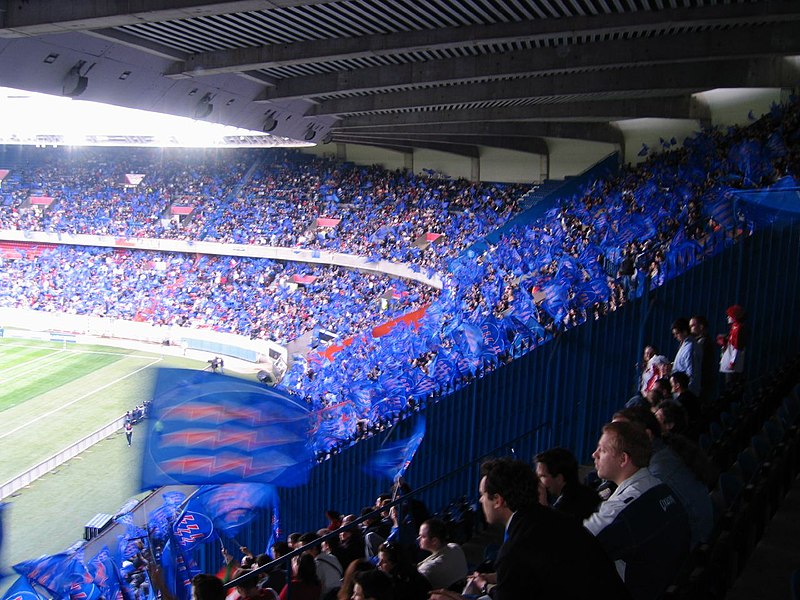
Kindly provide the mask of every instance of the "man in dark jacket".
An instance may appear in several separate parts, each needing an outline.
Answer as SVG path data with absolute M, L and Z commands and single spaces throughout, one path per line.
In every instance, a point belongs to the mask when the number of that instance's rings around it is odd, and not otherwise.
M 603 552 L 600 545 L 574 518 L 538 504 L 538 481 L 531 467 L 523 462 L 505 458 L 486 461 L 481 467 L 480 502 L 489 524 L 505 526 L 504 542 L 500 548 L 494 565 L 495 573 L 474 574 L 466 592 L 489 595 L 494 600 L 511 600 L 543 598 L 578 599 L 597 597 L 600 590 L 604 597 L 630 598 L 610 559 Z M 445 590 L 435 590 L 430 600 L 459 599 L 464 597 Z

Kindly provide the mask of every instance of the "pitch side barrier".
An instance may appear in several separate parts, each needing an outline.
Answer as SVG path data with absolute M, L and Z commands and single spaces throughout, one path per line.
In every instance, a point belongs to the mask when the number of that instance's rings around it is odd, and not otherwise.
M 123 415 L 88 435 L 52 456 L 40 462 L 23 473 L 0 485 L 0 500 L 9 496 L 50 472 L 90 447 L 105 439 L 109 436 L 123 428 L 125 421 L 125 416 Z

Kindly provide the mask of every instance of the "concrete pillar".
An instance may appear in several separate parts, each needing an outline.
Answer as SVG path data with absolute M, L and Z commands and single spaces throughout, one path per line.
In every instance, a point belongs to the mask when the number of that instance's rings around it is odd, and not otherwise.
M 480 182 L 480 157 L 472 157 L 471 160 L 471 167 L 470 180 L 474 182 Z
M 408 171 L 414 173 L 414 158 L 413 151 L 403 153 L 404 164 L 404 168 Z
M 336 159 L 340 161 L 347 161 L 347 151 L 345 143 L 336 143 Z

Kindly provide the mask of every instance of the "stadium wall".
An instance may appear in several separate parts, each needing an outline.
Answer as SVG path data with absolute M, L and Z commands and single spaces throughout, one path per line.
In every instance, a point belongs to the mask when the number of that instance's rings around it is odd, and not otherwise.
M 708 315 L 711 335 L 725 331 L 724 310 L 736 302 L 747 308 L 753 333 L 747 368 L 750 383 L 757 386 L 757 378 L 800 350 L 797 333 L 800 322 L 799 281 L 796 266 L 800 261 L 800 227 L 766 230 L 721 253 L 655 291 L 600 320 L 576 328 L 437 403 L 429 403 L 426 410 L 427 434 L 406 476 L 411 485 L 419 487 L 469 464 L 421 495 L 431 510 L 438 511 L 452 500 L 477 489 L 477 461 L 486 453 L 513 454 L 526 461 L 539 450 L 558 445 L 571 448 L 584 463 L 594 448 L 600 427 L 634 392 L 638 375 L 635 365 L 645 344 L 654 344 L 671 359 L 677 349 L 670 333 L 670 324 L 677 316 Z M 397 425 L 394 431 L 377 435 L 327 460 L 313 470 L 308 486 L 280 490 L 283 531 L 317 530 L 328 508 L 347 513 L 371 504 L 378 493 L 386 490 L 391 483 L 365 475 L 363 467 L 384 442 L 408 437 L 413 427 L 413 418 Z

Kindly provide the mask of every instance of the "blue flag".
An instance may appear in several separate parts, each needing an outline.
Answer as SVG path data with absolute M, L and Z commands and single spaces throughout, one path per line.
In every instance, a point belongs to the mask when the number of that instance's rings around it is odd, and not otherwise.
M 45 598 L 38 593 L 36 591 L 26 577 L 21 576 L 17 580 L 8 590 L 1 600 L 45 600 Z
M 408 438 L 391 444 L 378 450 L 373 456 L 367 469 L 370 473 L 396 480 L 404 475 L 423 439 L 425 434 L 426 425 L 424 417 L 419 417 L 412 435 Z
M 122 581 L 117 564 L 113 560 L 108 546 L 104 546 L 89 562 L 87 566 L 89 572 L 92 576 L 94 584 L 99 588 L 105 600 L 125 600 L 125 595 L 123 592 Z
M 27 578 L 32 582 L 43 587 L 52 594 L 60 597 L 64 586 L 64 576 L 68 571 L 68 567 L 73 558 L 74 553 L 63 552 L 55 555 L 46 555 L 16 564 L 12 567 L 15 572 Z
M 147 489 L 172 484 L 212 484 L 254 482 L 290 486 L 305 483 L 312 461 L 312 453 L 308 438 L 311 423 L 308 408 L 287 392 L 253 382 L 206 371 L 195 371 L 176 369 L 161 369 L 158 373 L 153 396 L 153 415 L 149 423 L 142 468 L 141 489 Z
M 202 513 L 215 528 L 223 532 L 229 537 L 234 537 L 242 527 L 248 523 L 258 515 L 260 511 L 273 509 L 278 503 L 276 488 L 272 485 L 252 483 L 228 484 L 213 486 L 203 486 L 194 494 L 187 507 L 187 511 Z M 210 530 L 206 536 L 210 535 Z
M 200 572 L 196 564 L 184 550 L 172 534 L 162 551 L 161 560 L 164 577 L 164 584 L 175 600 L 189 600 L 191 596 L 191 578 Z

